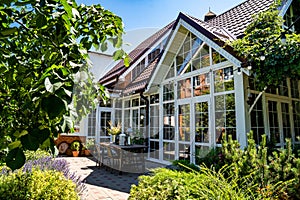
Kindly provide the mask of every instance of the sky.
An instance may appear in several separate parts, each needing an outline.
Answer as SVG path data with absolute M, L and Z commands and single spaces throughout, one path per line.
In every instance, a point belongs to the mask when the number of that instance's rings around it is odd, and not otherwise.
M 125 27 L 125 31 L 131 31 L 136 29 L 151 28 L 161 28 L 177 18 L 179 12 L 186 13 L 200 19 L 204 19 L 204 15 L 210 10 L 216 14 L 220 14 L 233 7 L 245 1 L 246 0 L 76 0 L 77 3 L 83 3 L 87 5 L 96 4 L 100 4 L 106 9 L 111 11 L 122 18 Z

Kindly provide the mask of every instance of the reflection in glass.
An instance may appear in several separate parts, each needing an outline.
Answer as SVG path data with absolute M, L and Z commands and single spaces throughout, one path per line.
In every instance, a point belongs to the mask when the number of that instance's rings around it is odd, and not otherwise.
M 214 78 L 215 88 L 215 92 L 221 92 L 234 90 L 234 82 L 233 77 L 234 79 L 233 72 L 233 68 L 231 67 L 227 67 L 229 68 L 220 69 L 214 72 Z
M 188 104 L 184 104 L 186 105 L 180 105 L 179 108 L 178 122 L 179 130 L 179 140 L 182 141 L 190 141 L 190 105 Z
M 210 75 L 211 74 L 208 73 L 199 75 L 193 77 L 193 89 L 194 96 L 199 96 L 203 95 L 210 94 Z
M 195 142 L 209 143 L 209 121 L 208 102 L 200 102 L 195 104 L 195 132 L 196 130 L 195 137 Z
M 191 96 L 191 79 L 189 78 L 184 80 L 178 81 L 177 91 L 177 95 L 179 99 L 186 98 L 192 97 Z

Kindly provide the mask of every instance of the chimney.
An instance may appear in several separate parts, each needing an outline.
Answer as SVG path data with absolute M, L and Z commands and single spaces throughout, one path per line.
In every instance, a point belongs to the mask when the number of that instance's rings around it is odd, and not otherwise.
M 209 12 L 204 16 L 204 20 L 205 22 L 216 17 L 217 15 L 210 10 L 210 9 L 209 7 Z

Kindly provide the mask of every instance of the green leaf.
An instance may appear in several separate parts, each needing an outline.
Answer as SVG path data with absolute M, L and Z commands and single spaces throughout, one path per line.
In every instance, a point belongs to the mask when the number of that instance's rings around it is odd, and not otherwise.
M 67 13 L 69 18 L 72 18 L 72 8 L 68 3 L 66 0 L 61 0 L 61 2 L 63 5 L 64 9 Z
M 28 131 L 27 130 L 23 130 L 20 132 L 18 131 L 14 133 L 14 135 L 16 138 L 20 138 L 20 137 L 28 134 Z
M 9 149 L 15 149 L 21 147 L 21 141 L 17 140 L 18 141 L 15 141 L 11 143 L 8 145 Z
M 118 60 L 122 58 L 125 53 L 124 50 L 120 49 L 120 50 L 115 51 L 113 55 L 113 59 L 116 60 Z
M 54 89 L 54 88 L 51 82 L 50 81 L 50 80 L 47 76 L 44 82 L 44 83 L 46 90 L 47 91 L 51 93 L 53 93 Z
M 108 47 L 107 42 L 103 42 L 101 45 L 101 51 L 104 52 L 108 49 Z
M 65 105 L 64 101 L 60 98 L 54 95 L 52 95 L 48 97 L 42 99 L 42 108 L 48 115 L 50 119 L 53 119 L 59 116 L 66 111 Z
M 20 168 L 24 165 L 26 158 L 23 151 L 19 148 L 18 148 L 11 150 L 8 154 L 6 158 L 6 165 L 13 170 L 15 170 Z
M 130 65 L 131 59 L 129 56 L 129 55 L 126 54 L 125 58 L 124 59 L 124 65 L 127 67 Z
M 6 36 L 11 35 L 16 32 L 17 32 L 18 29 L 14 27 L 15 28 L 9 28 L 2 31 L 0 33 L 2 36 Z
M 41 15 L 38 15 L 37 19 L 36 24 L 38 28 L 41 28 L 47 24 L 47 20 L 45 16 L 46 15 L 39 14 Z
M 29 134 L 27 135 L 26 135 L 22 137 L 21 136 L 21 141 L 24 148 L 28 150 L 36 151 L 39 147 L 40 143 L 38 138 L 33 136 Z

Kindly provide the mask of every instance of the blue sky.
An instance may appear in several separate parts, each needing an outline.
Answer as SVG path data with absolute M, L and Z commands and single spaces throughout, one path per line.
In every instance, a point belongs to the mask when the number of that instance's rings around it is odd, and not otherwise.
M 245 1 L 246 0 L 75 0 L 79 3 L 83 3 L 88 5 L 95 4 L 101 4 L 104 8 L 109 10 L 121 17 L 125 26 L 125 31 L 131 31 L 135 29 L 150 28 L 162 28 L 173 20 L 177 17 L 180 11 L 201 19 L 203 19 L 205 14 L 207 13 L 209 9 L 218 15 L 235 6 Z

